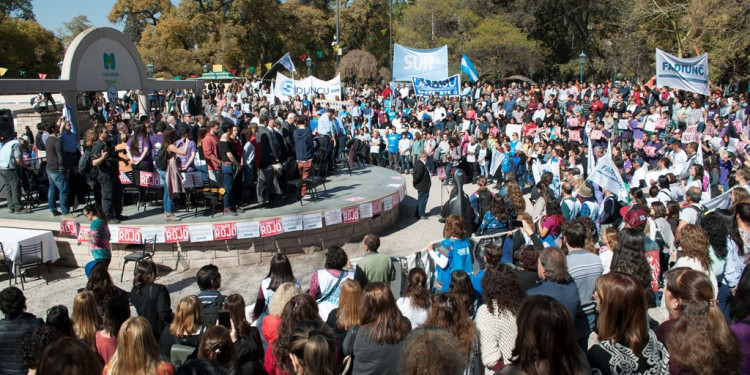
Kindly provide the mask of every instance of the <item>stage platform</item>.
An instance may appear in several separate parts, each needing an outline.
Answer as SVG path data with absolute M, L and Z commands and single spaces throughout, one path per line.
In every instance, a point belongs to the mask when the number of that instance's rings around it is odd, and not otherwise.
M 368 166 L 354 169 L 351 174 L 345 169 L 335 176 L 330 176 L 326 182 L 327 193 L 322 185 L 318 187 L 320 199 L 304 198 L 302 206 L 296 198 L 287 197 L 284 204 L 271 206 L 251 204 L 235 216 L 217 212 L 214 216 L 202 207 L 188 212 L 185 207 L 178 207 L 175 214 L 181 221 L 165 222 L 160 205 L 138 210 L 132 205 L 124 207 L 123 214 L 130 218 L 116 225 L 109 224 L 112 235 L 113 261 L 110 268 L 120 268 L 122 257 L 147 239 L 157 237 L 155 261 L 169 268 L 176 268 L 179 262 L 185 268 L 193 268 L 210 263 L 227 266 L 259 263 L 264 256 L 269 257 L 275 250 L 287 253 L 316 251 L 362 238 L 367 233 L 386 229 L 397 220 L 399 202 L 406 196 L 405 180 L 401 175 L 386 168 Z M 87 238 L 88 222 L 82 214 L 80 206 L 74 213 L 76 218 L 67 220 L 52 216 L 46 203 L 35 208 L 31 214 L 10 214 L 5 203 L 0 206 L 0 227 L 47 230 L 53 231 L 62 258 L 56 264 L 82 266 L 91 260 Z

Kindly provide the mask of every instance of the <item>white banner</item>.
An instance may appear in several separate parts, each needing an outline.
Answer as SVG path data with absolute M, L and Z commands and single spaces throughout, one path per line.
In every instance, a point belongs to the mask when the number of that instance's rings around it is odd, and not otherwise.
M 596 184 L 604 189 L 608 190 L 617 196 L 622 201 L 627 201 L 628 195 L 629 193 L 627 185 L 623 181 L 617 168 L 614 164 L 609 154 L 606 154 L 598 160 L 594 172 L 589 176 L 589 180 Z
M 411 82 L 412 76 L 415 76 L 427 79 L 436 80 L 446 79 L 448 76 L 448 45 L 433 49 L 425 50 L 414 49 L 395 44 L 393 58 L 393 81 L 404 81 Z
M 497 149 L 494 149 L 493 152 L 491 161 L 490 172 L 490 176 L 494 176 L 497 170 L 500 166 L 504 159 L 505 155 Z
M 706 95 L 710 95 L 709 80 L 708 57 L 705 53 L 701 56 L 690 58 L 678 58 L 656 48 L 656 87 L 664 87 L 677 88 L 696 93 Z
M 297 95 L 301 96 L 306 95 L 310 98 L 314 95 L 321 93 L 329 100 L 339 100 L 341 97 L 341 84 L 339 75 L 329 81 L 325 81 L 314 77 L 308 77 L 302 80 L 294 80 L 283 75 L 277 72 L 274 88 L 274 95 L 282 100 L 289 100 L 290 97 Z

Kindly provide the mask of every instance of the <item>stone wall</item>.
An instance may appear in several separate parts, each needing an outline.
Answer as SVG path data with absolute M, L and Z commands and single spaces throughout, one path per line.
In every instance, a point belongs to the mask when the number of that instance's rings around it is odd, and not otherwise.
M 368 233 L 377 233 L 388 228 L 396 222 L 399 214 L 399 208 L 395 206 L 392 210 L 386 211 L 375 217 L 361 220 L 353 224 L 340 224 L 313 230 L 300 231 L 263 238 L 193 243 L 180 243 L 184 261 L 179 267 L 188 267 L 195 269 L 207 264 L 214 264 L 220 267 L 237 266 L 259 264 L 279 250 L 286 254 L 309 253 L 322 250 L 334 245 L 342 246 L 348 242 L 359 241 Z M 92 260 L 88 243 L 78 243 L 76 239 L 70 236 L 59 236 L 59 231 L 53 231 L 61 258 L 54 264 L 81 267 Z M 174 269 L 177 264 L 178 244 L 157 244 L 154 261 L 163 267 Z M 123 244 L 112 244 L 113 250 L 110 269 L 121 269 L 123 256 L 135 250 Z M 126 272 L 132 272 L 134 264 L 130 262 L 126 267 Z

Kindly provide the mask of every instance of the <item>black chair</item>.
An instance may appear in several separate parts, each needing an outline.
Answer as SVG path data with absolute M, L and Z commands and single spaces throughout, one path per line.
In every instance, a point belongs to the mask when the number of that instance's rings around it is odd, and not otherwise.
M 155 252 L 155 247 L 157 239 L 155 235 L 153 238 L 144 239 L 143 244 L 137 244 L 127 245 L 124 250 L 138 250 L 126 255 L 123 259 L 121 274 L 121 283 L 123 281 L 124 271 L 125 267 L 128 262 L 135 262 L 134 269 L 134 274 L 136 269 L 139 262 L 146 259 L 152 259 Z M 149 253 L 147 250 L 147 245 L 151 245 L 151 250 Z
M 40 243 L 29 245 L 19 245 L 19 255 L 14 264 L 15 271 L 14 281 L 20 272 L 21 278 L 22 289 L 24 289 L 25 274 L 24 271 L 31 268 L 38 267 L 38 276 L 37 280 L 40 278 L 44 278 L 46 285 L 48 282 L 44 273 L 43 244 L 41 241 Z
M 12 284 L 13 273 L 12 268 L 13 263 L 11 259 L 8 258 L 4 250 L 2 243 L 0 243 L 0 254 L 1 252 L 3 258 L 0 261 L 1 264 L 5 265 L 6 269 L 8 273 L 9 282 L 9 286 L 13 285 Z

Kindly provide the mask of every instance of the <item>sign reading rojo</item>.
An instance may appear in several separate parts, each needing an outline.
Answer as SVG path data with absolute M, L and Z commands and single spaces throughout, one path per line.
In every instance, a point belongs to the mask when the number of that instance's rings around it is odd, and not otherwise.
M 77 239 L 79 243 L 88 242 L 90 238 L 90 225 L 85 224 L 81 224 L 78 232 Z
M 77 235 L 77 224 L 75 220 L 69 219 L 61 221 L 60 226 L 60 235 Z
M 126 227 L 120 226 L 118 232 L 118 243 L 125 244 L 141 244 L 141 233 L 140 228 L 132 227 Z
M 234 239 L 237 235 L 237 231 L 236 222 L 230 222 L 228 223 L 222 223 L 214 224 L 213 227 L 214 236 L 214 240 L 223 240 Z
M 168 226 L 164 228 L 165 234 L 165 239 L 167 243 L 182 242 L 189 241 L 189 230 L 187 225 L 179 225 L 175 226 Z
M 281 218 L 272 219 L 260 221 L 260 227 L 261 237 L 271 236 L 283 233 L 283 228 Z
M 155 172 L 151 172 L 141 171 L 140 174 L 140 178 L 139 185 L 141 186 L 153 188 L 157 188 L 161 187 L 161 183 L 159 174 Z
M 343 218 L 343 222 L 346 223 L 351 223 L 358 222 L 359 220 L 359 209 L 356 205 L 355 207 L 347 207 L 342 210 Z

